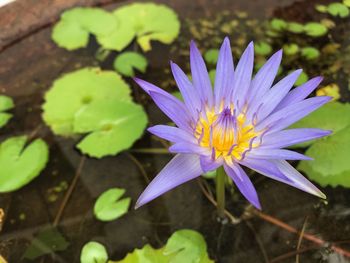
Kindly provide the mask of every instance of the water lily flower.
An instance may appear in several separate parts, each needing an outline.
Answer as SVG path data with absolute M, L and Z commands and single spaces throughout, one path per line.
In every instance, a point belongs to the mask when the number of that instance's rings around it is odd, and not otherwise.
M 304 117 L 330 100 L 329 96 L 308 97 L 322 81 L 322 77 L 315 77 L 299 87 L 292 88 L 302 70 L 297 70 L 275 83 L 274 82 L 282 57 L 282 50 L 278 51 L 267 61 L 253 78 L 254 48 L 252 41 L 246 48 L 235 69 L 229 40 L 226 37 L 220 49 L 216 70 L 214 89 L 213 90 L 205 63 L 193 40 L 190 47 L 190 60 L 192 83 L 176 64 L 171 62 L 171 69 L 178 87 L 183 97 L 184 103 L 156 86 L 140 79 L 134 79 L 142 89 L 150 95 L 156 104 L 178 127 L 157 125 L 147 129 L 153 134 L 173 143 L 169 151 L 177 154 L 151 182 L 138 199 L 136 209 L 166 192 L 207 172 L 223 166 L 226 173 L 233 181 L 244 197 L 257 208 L 262 209 L 253 184 L 242 167 L 247 167 L 265 176 L 292 186 L 319 197 L 325 198 L 324 194 L 285 160 L 309 160 L 312 159 L 300 153 L 283 148 L 299 143 L 329 135 L 330 131 L 310 128 L 286 129 L 292 124 Z

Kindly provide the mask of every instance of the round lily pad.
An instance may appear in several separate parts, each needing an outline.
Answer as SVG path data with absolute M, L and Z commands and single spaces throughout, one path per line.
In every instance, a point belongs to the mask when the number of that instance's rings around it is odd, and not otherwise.
M 273 29 L 277 31 L 281 31 L 287 28 L 287 22 L 281 19 L 275 18 L 270 21 L 270 25 Z
M 215 49 L 210 49 L 206 51 L 204 55 L 204 58 L 206 62 L 214 65 L 217 63 L 218 58 L 219 54 L 219 50 Z
M 66 11 L 62 14 L 60 20 L 53 29 L 52 35 L 52 39 L 56 42 L 58 46 L 65 48 L 69 50 L 72 50 L 87 46 L 89 38 L 89 34 L 91 33 L 97 36 L 102 36 L 110 34 L 116 28 L 117 24 L 116 20 L 112 14 L 99 8 L 94 8 L 78 7 Z
M 131 198 L 125 198 L 121 199 L 125 192 L 124 189 L 117 188 L 113 188 L 106 191 L 99 196 L 94 206 L 94 213 L 97 219 L 104 221 L 109 221 L 114 220 L 118 218 L 127 213 L 129 206 L 130 206 Z
M 131 77 L 135 75 L 134 69 L 136 69 L 141 72 L 144 73 L 146 70 L 148 63 L 146 58 L 142 55 L 138 53 L 134 52 L 125 52 L 117 56 L 114 62 L 114 68 L 121 74 L 125 76 Z
M 337 16 L 343 18 L 349 16 L 349 8 L 345 5 L 344 4 L 335 2 L 336 3 L 331 3 L 327 8 L 328 13 L 332 15 L 333 16 Z
M 20 136 L 18 137 L 13 137 L 6 140 L 0 144 L 0 192 L 8 192 L 16 190 L 27 184 L 40 174 L 40 173 L 45 167 L 48 160 L 49 153 L 47 144 L 42 139 L 37 139 L 25 147 L 27 140 L 27 136 Z
M 304 30 L 304 26 L 302 24 L 294 22 L 289 22 L 287 28 L 288 31 L 295 33 L 302 33 Z
M 166 44 L 172 43 L 179 33 L 180 25 L 177 15 L 172 9 L 164 5 L 149 3 L 135 3 L 133 4 L 129 4 L 117 9 L 113 13 L 116 18 L 118 24 L 117 29 L 113 31 L 113 33 L 107 36 L 98 36 L 97 41 L 105 48 L 119 51 L 126 47 L 130 43 L 135 36 L 138 43 L 143 50 L 147 51 L 151 49 L 150 40 L 156 40 Z
M 304 25 L 304 29 L 307 35 L 313 37 L 319 37 L 325 35 L 328 31 L 327 27 L 322 24 L 314 22 L 311 22 Z
M 320 51 L 313 47 L 304 47 L 303 49 L 302 47 L 301 54 L 302 56 L 309 60 L 312 60 L 318 58 L 320 55 Z
M 106 249 L 105 246 L 100 243 L 93 241 L 91 241 L 84 245 L 84 246 L 81 252 L 80 261 L 82 263 L 106 263 L 108 259 L 108 254 Z
M 76 114 L 74 124 L 74 133 L 90 133 L 82 139 L 77 146 L 82 152 L 92 157 L 100 158 L 107 155 L 114 155 L 125 149 L 128 149 L 142 135 L 147 123 L 147 117 L 142 107 L 141 106 L 131 102 L 115 101 L 110 100 L 106 101 L 96 101 L 91 103 L 82 109 Z
M 59 135 L 68 136 L 74 134 L 73 128 L 73 124 L 76 114 L 93 102 L 98 101 L 104 101 L 108 100 L 115 101 L 131 101 L 130 91 L 129 87 L 115 71 L 103 71 L 97 68 L 85 68 L 67 74 L 55 81 L 53 85 L 45 96 L 45 102 L 43 106 L 43 118 L 47 125 L 49 125 L 55 134 Z
M 293 43 L 289 44 L 287 44 L 283 45 L 283 50 L 286 55 L 291 55 L 289 56 L 297 54 L 299 51 L 299 46 L 297 44 Z

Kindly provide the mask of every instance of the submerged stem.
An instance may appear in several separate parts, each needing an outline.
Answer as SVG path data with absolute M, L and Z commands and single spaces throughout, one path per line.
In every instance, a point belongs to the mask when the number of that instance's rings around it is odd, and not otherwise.
M 216 171 L 216 196 L 217 206 L 217 210 L 219 217 L 224 218 L 225 216 L 225 180 L 226 174 L 223 167 L 219 167 Z

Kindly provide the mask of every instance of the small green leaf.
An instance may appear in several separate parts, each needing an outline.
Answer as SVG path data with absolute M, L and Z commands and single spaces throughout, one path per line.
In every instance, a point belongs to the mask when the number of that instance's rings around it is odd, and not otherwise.
M 209 50 L 205 52 L 204 57 L 204 58 L 207 63 L 215 65 L 217 62 L 219 54 L 219 50 L 215 49 L 209 49 Z
M 327 27 L 319 23 L 313 22 L 311 22 L 304 25 L 304 29 L 307 35 L 313 37 L 319 37 L 325 35 L 328 31 Z
M 137 41 L 143 50 L 148 52 L 151 48 L 150 40 L 157 40 L 166 44 L 172 43 L 179 33 L 180 25 L 177 15 L 172 9 L 164 5 L 149 3 L 135 3 L 133 4 L 129 4 L 115 10 L 113 13 L 118 23 L 117 29 L 107 36 L 98 36 L 97 39 L 100 44 L 105 48 L 119 51 L 126 47 L 131 42 L 134 37 L 137 37 Z
M 183 101 L 183 97 L 181 93 L 182 92 L 176 91 L 174 92 L 171 93 L 171 94 L 178 99 L 182 101 Z
M 289 22 L 287 28 L 288 31 L 295 33 L 302 33 L 304 30 L 304 26 L 302 24 L 294 22 Z
M 316 6 L 315 4 L 315 9 L 319 12 L 323 13 L 327 13 L 327 6 L 318 4 Z
M 347 6 L 348 7 L 350 7 L 350 0 L 343 0 L 343 4 Z
M 308 82 L 309 77 L 308 76 L 305 72 L 302 72 L 299 76 L 295 83 L 296 87 L 297 86 L 304 84 L 307 80 Z
M 289 56 L 297 54 L 299 51 L 299 46 L 297 44 L 293 43 L 289 44 L 287 44 L 283 45 L 283 50 L 286 55 Z
M 147 244 L 143 248 L 139 249 L 135 249 L 132 253 L 127 254 L 127 256 L 123 259 L 119 261 L 110 261 L 107 263 L 168 263 L 172 262 L 170 257 L 163 254 L 163 248 L 159 249 L 155 249 L 151 247 L 151 246 Z
M 215 83 L 216 71 L 217 70 L 214 69 L 210 70 L 208 74 L 209 74 L 209 77 L 212 85 L 213 87 Z
M 56 228 L 47 228 L 40 231 L 31 242 L 31 243 L 27 248 L 23 256 L 25 259 L 34 260 L 39 257 L 51 253 L 66 250 L 69 245 L 69 243 L 63 236 Z
M 65 48 L 69 50 L 72 50 L 88 46 L 87 45 L 89 40 L 89 34 L 91 33 L 97 36 L 104 36 L 109 34 L 117 27 L 116 20 L 113 15 L 99 8 L 90 8 L 78 7 L 66 11 L 62 14 L 59 22 L 54 26 L 52 34 L 52 38 L 58 46 Z
M 108 259 L 108 254 L 106 249 L 105 246 L 99 243 L 94 241 L 89 241 L 91 242 L 86 243 L 81 251 L 80 260 L 81 263 L 106 263 Z
M 6 140 L 0 144 L 0 193 L 13 191 L 18 189 L 27 184 L 40 174 L 46 165 L 49 153 L 47 144 L 42 139 L 36 139 L 26 147 L 27 140 L 27 136 L 20 136 L 18 137 L 13 137 Z
M 142 107 L 136 104 L 130 102 L 116 101 L 109 100 L 107 101 L 96 101 L 91 103 L 76 114 L 74 124 L 74 133 L 88 133 L 77 146 L 83 153 L 96 158 L 100 158 L 107 155 L 114 155 L 123 150 L 130 148 L 135 141 L 142 135 L 147 123 L 147 117 Z
M 260 42 L 255 43 L 254 47 L 255 51 L 256 54 L 260 55 L 265 56 L 271 53 L 272 52 L 272 48 L 271 45 L 266 42 L 262 41 L 258 41 Z
M 316 48 L 312 47 L 303 47 L 301 51 L 301 55 L 307 59 L 308 60 L 312 60 L 318 58 L 320 55 L 320 53 Z
M 14 106 L 14 104 L 12 98 L 2 95 L 0 95 L 0 128 L 6 125 L 11 118 L 12 118 L 12 114 L 4 112 L 5 111 L 12 109 Z
M 273 29 L 277 31 L 281 31 L 287 28 L 287 22 L 281 19 L 280 19 L 275 18 L 270 21 L 270 25 Z
M 110 100 L 116 103 L 120 101 L 131 101 L 130 91 L 131 91 L 129 87 L 115 71 L 103 71 L 97 68 L 85 68 L 67 74 L 56 80 L 53 85 L 45 95 L 45 102 L 43 106 L 43 118 L 46 124 L 50 126 L 54 133 L 58 135 L 69 136 L 74 134 L 73 125 L 76 114 L 93 102 Z
M 127 213 L 131 200 L 131 198 L 127 198 L 119 199 L 124 195 L 125 191 L 124 189 L 116 188 L 111 188 L 100 195 L 97 200 L 94 206 L 94 213 L 97 219 L 104 221 L 111 221 L 116 219 Z
M 327 11 L 333 16 L 337 16 L 343 18 L 349 16 L 349 8 L 345 5 L 341 3 L 332 3 L 327 7 Z
M 114 62 L 114 68 L 121 74 L 128 77 L 131 77 L 135 75 L 134 69 L 136 69 L 143 73 L 145 73 L 147 66 L 148 63 L 146 58 L 142 55 L 138 53 L 134 52 L 125 52 L 117 56 Z

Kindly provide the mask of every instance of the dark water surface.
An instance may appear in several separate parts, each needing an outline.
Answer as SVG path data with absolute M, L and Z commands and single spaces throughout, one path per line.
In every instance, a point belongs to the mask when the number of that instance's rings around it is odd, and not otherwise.
M 80 250 L 87 241 L 96 240 L 106 245 L 112 260 L 122 259 L 127 253 L 148 243 L 155 247 L 161 247 L 175 230 L 186 228 L 197 230 L 203 234 L 207 242 L 209 254 L 216 262 L 253 263 L 266 262 L 263 256 L 264 252 L 270 261 L 283 254 L 296 250 L 298 236 L 257 218 L 235 225 L 218 223 L 215 208 L 203 195 L 197 181 L 193 181 L 175 189 L 136 211 L 132 210 L 120 219 L 106 223 L 98 221 L 93 217 L 92 208 L 97 197 L 104 191 L 112 187 L 126 188 L 126 195 L 132 197 L 133 203 L 148 183 L 134 161 L 134 157 L 141 163 L 150 179 L 166 164 L 172 155 L 137 154 L 131 151 L 99 160 L 86 158 L 79 179 L 58 223 L 58 229 L 70 243 L 69 247 L 64 251 L 47 255 L 33 262 L 79 262 Z M 94 58 L 97 47 L 93 40 L 88 49 L 69 52 L 55 46 L 50 39 L 51 27 L 40 31 L 0 53 L 0 87 L 2 92 L 14 98 L 15 104 L 14 117 L 6 127 L 0 130 L 0 141 L 12 135 L 32 134 L 36 130 L 36 136 L 44 138 L 50 147 L 50 161 L 43 173 L 27 186 L 13 193 L 0 195 L 0 206 L 5 212 L 5 218 L 0 235 L 0 253 L 11 262 L 28 262 L 21 258 L 31 241 L 38 232 L 52 225 L 62 204 L 63 198 L 83 158 L 73 147 L 80 138 L 70 139 L 54 136 L 41 120 L 41 106 L 44 94 L 54 80 L 62 74 L 84 66 L 100 65 Z M 328 241 L 350 241 L 350 191 L 340 187 L 323 189 L 328 198 L 327 203 L 300 191 L 254 174 L 253 179 L 261 200 L 264 212 L 282 220 L 300 230 L 307 217 L 306 231 Z M 313 8 L 314 1 L 302 1 L 299 10 L 294 0 L 240 1 L 199 0 L 195 1 L 164 1 L 177 11 L 182 20 L 212 17 L 225 10 L 232 12 L 239 10 L 247 12 L 249 17 L 261 19 L 275 14 L 298 21 L 305 19 L 304 13 Z M 192 37 L 189 30 L 183 27 L 180 39 L 171 47 L 155 43 L 151 52 L 146 55 L 150 60 L 149 73 L 142 77 L 156 84 L 167 83 L 169 74 L 164 69 L 168 67 L 168 60 L 172 59 L 182 65 L 187 65 L 188 58 L 179 54 L 176 48 L 182 49 Z M 304 240 L 301 246 L 307 250 L 300 255 L 300 262 L 350 262 L 346 259 L 326 248 L 315 248 L 315 244 Z M 134 91 L 135 98 L 144 105 L 148 113 L 151 124 L 164 123 L 168 121 L 141 91 Z M 227 195 L 228 209 L 239 217 L 247 203 L 240 194 Z M 161 148 L 161 143 L 146 133 L 142 138 L 132 148 Z M 294 255 L 276 262 L 296 262 Z M 101 64 L 103 68 L 111 68 L 111 58 Z M 349 243 L 344 242 L 340 246 L 350 249 Z M 117 4 L 106 5 L 106 9 L 113 9 Z M 63 184 L 61 192 L 54 189 Z M 236 36 L 230 36 L 234 46 Z M 346 99 L 348 94 L 344 91 Z

